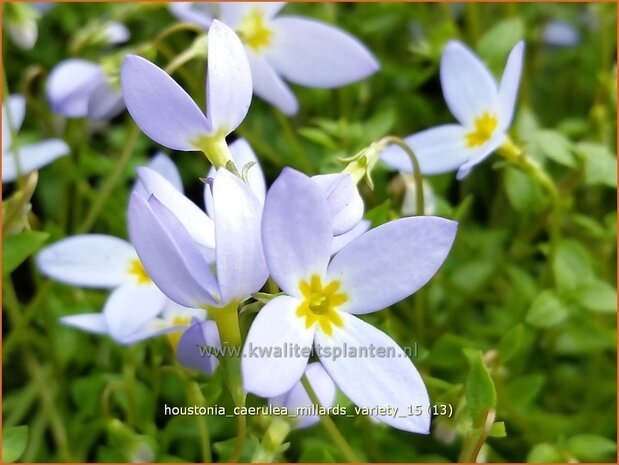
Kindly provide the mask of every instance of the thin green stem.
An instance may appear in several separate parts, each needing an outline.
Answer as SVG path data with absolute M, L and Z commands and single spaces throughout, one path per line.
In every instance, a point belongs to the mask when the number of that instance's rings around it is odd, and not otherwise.
M 233 451 L 231 455 L 228 460 L 229 463 L 237 463 L 242 453 L 245 441 L 246 431 L 246 415 L 237 415 L 237 442 Z
M 273 417 L 271 423 L 267 429 L 260 444 L 259 444 L 250 460 L 251 463 L 271 463 L 275 460 L 280 449 L 286 438 L 291 430 L 291 425 L 288 419 L 277 417 Z
M 299 141 L 290 123 L 289 118 L 276 108 L 274 108 L 274 112 L 277 119 L 284 132 L 285 135 L 293 149 L 296 153 L 302 165 L 305 172 L 309 174 L 313 173 L 313 167 L 311 162 L 307 155 L 307 153 Z
M 423 183 L 423 179 L 417 156 L 409 145 L 403 139 L 393 136 L 386 136 L 378 143 L 382 146 L 395 145 L 403 149 L 411 161 L 416 191 L 416 208 L 418 216 L 423 216 L 425 213 L 425 203 Z
M 207 463 L 212 462 L 212 456 L 210 442 L 210 437 L 208 427 L 205 416 L 199 415 L 196 418 L 200 440 L 201 451 L 202 455 L 202 462 Z M 205 406 L 205 399 L 197 383 L 195 382 L 190 382 L 186 389 L 188 398 L 190 403 L 200 406 Z
M 323 427 L 333 442 L 343 454 L 347 462 L 360 462 L 359 458 L 356 455 L 331 418 L 327 415 L 321 415 L 320 420 Z M 301 381 L 312 403 L 321 407 L 321 403 L 306 375 L 304 374 L 301 379 Z
M 114 190 L 121 179 L 124 170 L 132 154 L 135 143 L 140 133 L 139 128 L 133 123 L 130 128 L 124 148 L 113 169 L 104 183 L 96 200 L 90 209 L 89 213 L 86 218 L 76 230 L 76 234 L 81 234 L 90 230 L 96 221 L 108 198 Z
M 463 445 L 463 447 L 458 460 L 460 462 L 473 463 L 477 463 L 477 460 L 482 447 L 488 437 L 491 428 L 494 423 L 496 413 L 496 409 L 490 409 L 487 414 L 485 423 L 477 437 L 472 432 Z

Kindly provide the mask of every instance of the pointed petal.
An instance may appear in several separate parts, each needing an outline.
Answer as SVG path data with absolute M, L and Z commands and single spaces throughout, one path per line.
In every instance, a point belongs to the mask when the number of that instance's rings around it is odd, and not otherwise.
M 499 131 L 497 131 L 490 141 L 475 150 L 472 154 L 471 158 L 464 163 L 459 169 L 457 173 L 457 179 L 461 180 L 469 174 L 473 167 L 485 160 L 488 157 L 498 148 L 502 145 L 506 138 L 506 133 Z
M 267 193 L 263 216 L 262 229 L 263 244 L 266 261 L 272 276 L 283 290 L 289 295 L 300 296 L 299 282 L 316 274 L 323 277 L 329 260 L 333 235 L 329 209 L 324 193 L 317 184 L 304 174 L 290 168 L 285 168 Z
M 202 136 L 211 134 L 211 127 L 205 116 L 189 95 L 164 71 L 144 58 L 134 55 L 128 55 L 125 59 L 121 71 L 121 83 L 123 95 L 129 112 L 141 130 L 156 142 L 174 150 L 187 151 L 197 150 L 193 141 Z
M 289 86 L 285 83 L 268 62 L 264 55 L 258 55 L 247 48 L 247 55 L 249 60 L 253 82 L 253 88 L 254 94 L 280 109 L 285 115 L 293 115 L 297 113 L 299 108 L 299 103 Z
M 183 193 L 184 190 L 181 176 L 176 165 L 168 155 L 162 152 L 158 152 L 150 161 L 147 166 L 161 175 L 175 187 L 179 192 Z
M 373 326 L 350 314 L 342 314 L 343 328 L 336 328 L 331 336 L 327 336 L 318 330 L 316 336 L 316 344 L 321 346 L 322 353 L 327 348 L 331 348 L 331 354 L 337 349 L 348 353 L 355 348 L 358 354 L 368 353 L 368 348 L 373 347 L 385 352 L 386 357 L 377 356 L 339 357 L 320 357 L 321 362 L 336 384 L 352 402 L 362 408 L 385 407 L 398 408 L 397 414 L 373 417 L 393 427 L 407 431 L 424 434 L 429 433 L 430 423 L 428 394 L 423 381 L 417 370 L 404 351 L 387 335 Z M 414 407 L 421 406 L 422 415 L 409 415 L 409 406 Z
M 138 167 L 137 170 L 140 182 L 147 192 L 147 198 L 153 195 L 168 209 L 174 212 L 174 215 L 194 241 L 202 246 L 210 248 L 215 248 L 215 231 L 213 221 L 196 205 L 179 191 L 168 181 L 161 175 L 152 169 L 145 167 Z
M 133 247 L 127 242 L 112 236 L 96 234 L 89 234 L 69 237 L 44 248 L 36 257 L 36 263 L 41 273 L 46 276 L 64 283 L 85 287 L 104 288 L 113 288 L 130 281 L 129 271 L 132 259 L 137 258 Z
M 109 329 L 103 313 L 91 313 L 89 314 L 80 314 L 61 317 L 60 322 L 64 325 L 79 329 L 90 333 L 103 335 L 105 334 L 109 334 Z
M 286 4 L 286 2 L 220 2 L 221 12 L 221 18 L 223 22 L 234 28 L 240 23 L 245 15 L 254 9 L 258 9 L 262 12 L 265 19 L 272 19 Z
M 326 196 L 332 218 L 333 235 L 338 235 L 342 234 L 352 229 L 362 218 L 364 210 L 364 205 L 355 183 L 351 175 L 347 173 L 340 173 L 336 174 L 317 175 L 310 178 L 318 184 Z
M 184 332 L 179 341 L 176 352 L 179 362 L 187 368 L 200 371 L 209 375 L 213 373 L 218 365 L 218 361 L 215 350 L 220 349 L 221 345 L 217 326 L 214 321 L 202 321 L 194 319 L 188 329 Z M 213 348 L 207 350 L 206 346 Z M 208 350 L 213 350 L 209 354 Z
M 332 246 L 331 254 L 334 255 L 335 254 L 349 243 L 366 232 L 370 228 L 371 222 L 367 220 L 361 220 L 354 228 L 341 235 L 334 236 Z
M 214 297 L 219 294 L 218 285 L 207 264 L 203 259 L 196 244 L 173 213 L 152 195 L 148 202 L 134 192 L 130 199 L 128 219 L 130 236 L 144 267 L 153 281 L 169 298 L 186 307 L 199 307 L 218 304 Z
M 307 365 L 305 372 L 309 382 L 320 401 L 322 407 L 329 408 L 333 406 L 335 401 L 336 389 L 334 382 L 320 363 L 314 362 Z M 311 408 L 313 404 L 308 395 L 302 383 L 299 380 L 290 391 L 282 395 L 269 399 L 269 404 L 281 407 L 286 407 L 291 414 L 295 414 L 300 407 Z M 296 428 L 305 428 L 313 425 L 319 422 L 320 418 L 318 415 L 301 415 L 296 418 Z
M 2 106 L 2 149 L 3 153 L 10 148 L 12 140 L 11 129 L 8 123 L 8 115 L 5 106 L 8 106 L 8 111 L 11 115 L 11 121 L 12 129 L 17 133 L 21 127 L 25 116 L 26 102 L 24 97 L 20 94 L 11 94 Z
M 420 165 L 421 173 L 425 175 L 439 174 L 453 171 L 478 153 L 475 149 L 466 148 L 466 129 L 460 125 L 450 124 L 428 129 L 407 137 L 404 140 L 414 152 Z M 390 167 L 406 173 L 413 173 L 411 160 L 404 150 L 397 146 L 391 144 L 381 154 L 381 159 Z
M 59 158 L 68 154 L 70 149 L 64 141 L 57 139 L 49 139 L 35 144 L 20 146 L 18 150 L 19 156 L 19 167 L 22 173 L 25 174 L 31 171 L 39 169 L 49 164 Z M 2 182 L 10 182 L 17 178 L 17 168 L 15 164 L 15 159 L 12 153 L 7 153 L 3 156 L 2 163 Z
M 297 317 L 295 313 L 300 303 L 298 299 L 287 296 L 279 296 L 272 300 L 261 309 L 253 322 L 244 345 L 241 365 L 244 389 L 259 396 L 268 397 L 276 396 L 290 390 L 301 377 L 307 364 L 315 331 L 314 328 L 306 328 L 304 319 Z
M 156 317 L 165 304 L 167 299 L 154 284 L 137 284 L 127 283 L 114 290 L 107 300 L 103 309 L 110 335 L 117 341 L 121 343 L 126 343 L 128 338 L 138 331 L 150 320 Z
M 248 60 L 242 43 L 234 31 L 221 22 L 214 20 L 209 30 L 208 37 L 207 103 L 207 115 L 214 133 L 228 134 L 238 127 L 245 117 L 248 111 L 252 95 L 252 78 Z
M 499 87 L 498 95 L 499 101 L 499 130 L 505 130 L 510 127 L 514 112 L 522 70 L 524 51 L 525 46 L 524 41 L 520 41 L 514 47 L 510 53 L 503 74 Z
M 475 119 L 486 111 L 495 112 L 497 105 L 497 86 L 495 80 L 487 68 L 471 50 L 459 41 L 449 41 L 444 50 L 441 61 L 440 76 L 444 98 L 450 110 L 457 120 L 464 126 L 470 125 Z
M 230 154 L 234 163 L 241 174 L 248 163 L 253 164 L 247 172 L 247 184 L 260 203 L 264 205 L 266 190 L 266 184 L 263 171 L 259 162 L 254 152 L 248 142 L 243 138 L 239 138 L 229 145 Z M 205 183 L 204 195 L 206 210 L 209 216 L 213 218 L 211 187 Z M 209 178 L 216 178 L 216 169 L 210 168 L 208 175 Z
M 217 4 L 208 4 L 192 2 L 171 2 L 168 6 L 171 13 L 178 19 L 185 22 L 193 23 L 206 30 L 209 28 L 217 8 Z
M 243 301 L 263 286 L 269 274 L 265 262 L 262 248 L 261 233 L 262 206 L 249 188 L 242 180 L 225 169 L 220 169 L 213 185 L 214 216 L 216 239 L 216 255 L 217 273 L 223 305 L 233 301 Z
M 95 89 L 93 91 L 88 102 L 88 107 L 87 112 L 90 119 L 97 121 L 105 121 L 113 118 L 122 112 L 125 108 L 124 100 L 120 91 L 113 89 L 107 81 L 104 81 Z
M 48 100 L 53 111 L 64 116 L 74 118 L 87 116 L 89 101 L 94 90 L 105 82 L 105 77 L 100 66 L 92 62 L 79 59 L 69 59 L 63 61 L 54 68 L 48 78 L 46 91 Z
M 371 230 L 354 240 L 333 257 L 328 270 L 328 279 L 341 281 L 341 291 L 348 295 L 348 299 L 339 309 L 357 314 L 368 313 L 383 309 L 409 296 L 427 283 L 438 270 L 446 258 L 454 241 L 457 228 L 457 222 L 437 217 L 410 217 L 389 222 Z
M 268 58 L 274 69 L 286 79 L 294 83 L 311 87 L 328 88 L 337 87 L 363 79 L 379 70 L 379 64 L 366 47 L 351 35 L 333 26 L 316 20 L 293 16 L 279 16 L 273 20 L 274 38 L 273 48 L 268 51 Z

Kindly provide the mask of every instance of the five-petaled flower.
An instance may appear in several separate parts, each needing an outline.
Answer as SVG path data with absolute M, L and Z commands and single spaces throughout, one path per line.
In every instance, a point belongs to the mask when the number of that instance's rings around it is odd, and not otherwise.
M 233 31 L 221 22 L 213 21 L 208 33 L 208 55 L 206 93 L 207 97 L 206 114 L 202 112 L 194 101 L 167 73 L 144 58 L 133 55 L 127 56 L 121 69 L 121 86 L 127 109 L 140 128 L 154 141 L 176 151 L 203 151 L 216 167 L 223 167 L 231 160 L 224 138 L 241 124 L 247 113 L 250 104 L 252 92 L 251 73 L 245 52 L 239 39 Z
M 498 86 L 493 76 L 484 64 L 464 45 L 457 41 L 450 41 L 445 47 L 441 61 L 440 76 L 444 97 L 449 108 L 459 124 L 448 124 L 425 130 L 405 138 L 406 142 L 414 151 L 419 161 L 421 172 L 428 175 L 444 173 L 458 169 L 457 177 L 462 180 L 473 167 L 480 163 L 505 142 L 514 112 L 523 62 L 524 42 L 519 42 L 512 50 L 508 58 L 502 78 Z M 412 166 L 409 158 L 401 148 L 391 145 L 381 155 L 383 160 L 393 168 L 408 173 L 412 172 Z
M 380 69 L 378 63 L 364 45 L 351 35 L 335 27 L 316 20 L 298 16 L 278 15 L 279 11 L 285 6 L 285 2 L 245 3 L 223 2 L 219 5 L 219 19 L 235 30 L 243 41 L 248 56 L 253 78 L 253 89 L 255 94 L 290 115 L 298 111 L 298 101 L 283 79 L 306 87 L 325 88 L 339 87 L 365 78 Z M 217 11 L 213 4 L 171 3 L 171 11 L 179 18 L 206 28 L 211 22 L 212 15 Z
M 356 404 L 362 408 L 385 404 L 406 411 L 408 405 L 429 405 L 428 395 L 419 373 L 400 347 L 387 335 L 356 316 L 380 310 L 410 295 L 428 282 L 444 261 L 454 240 L 457 227 L 456 222 L 436 217 L 418 217 L 395 220 L 367 232 L 356 238 L 330 259 L 333 236 L 332 221 L 327 200 L 322 190 L 310 178 L 299 172 L 286 167 L 267 194 L 263 215 L 262 234 L 265 257 L 271 275 L 286 295 L 275 297 L 258 313 L 247 336 L 242 362 L 243 382 L 247 391 L 266 397 L 277 396 L 291 389 L 304 372 L 309 356 L 306 350 L 286 352 L 284 357 L 270 356 L 272 348 L 295 346 L 309 348 L 315 344 L 321 362 L 338 387 Z M 371 344 L 377 347 L 389 348 L 395 358 L 342 357 L 326 357 L 327 350 L 332 354 L 347 347 L 367 347 Z M 404 430 L 427 433 L 430 421 L 428 416 L 401 418 L 379 417 L 385 423 Z M 261 357 L 253 357 L 251 351 L 260 347 Z

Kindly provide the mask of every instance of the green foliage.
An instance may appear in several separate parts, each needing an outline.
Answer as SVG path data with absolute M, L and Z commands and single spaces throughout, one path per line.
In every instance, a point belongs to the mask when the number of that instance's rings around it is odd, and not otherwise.
M 435 214 L 460 222 L 455 245 L 439 273 L 416 294 L 385 310 L 362 317 L 386 332 L 400 345 L 418 349 L 411 358 L 427 385 L 432 403 L 452 406 L 453 416 L 435 415 L 430 435 L 411 435 L 364 418 L 331 417 L 359 458 L 372 462 L 448 462 L 458 460 L 462 451 L 470 452 L 483 431 L 489 409 L 497 410 L 479 458 L 491 462 L 616 462 L 616 224 L 616 5 L 600 3 L 491 3 L 487 4 L 371 3 L 291 3 L 283 10 L 337 25 L 361 40 L 376 55 L 382 69 L 364 81 L 336 89 L 316 89 L 290 85 L 300 104 L 300 113 L 289 119 L 256 97 L 244 122 L 230 138 L 245 137 L 255 150 L 270 184 L 285 165 L 313 174 L 341 172 L 347 158 L 387 135 L 405 136 L 454 120 L 441 93 L 439 71 L 442 48 L 449 40 L 460 39 L 481 56 L 498 81 L 510 50 L 518 40 L 526 40 L 526 60 L 510 136 L 545 172 L 559 193 L 556 206 L 546 188 L 525 171 L 493 154 L 460 182 L 453 173 L 426 177 L 425 196 L 434 200 Z M 163 39 L 159 48 L 143 48 L 175 21 L 165 4 L 59 3 L 38 19 L 39 40 L 30 52 L 17 48 L 6 33 L 3 37 L 3 57 L 9 92 L 25 92 L 29 101 L 19 141 L 34 142 L 53 137 L 68 141 L 72 154 L 42 169 L 30 192 L 16 183 L 3 185 L 3 462 L 126 462 L 228 462 L 237 444 L 237 419 L 216 415 L 202 417 L 166 415 L 163 406 L 188 406 L 197 401 L 189 386 L 198 385 L 203 405 L 232 408 L 233 402 L 222 368 L 210 377 L 181 368 L 165 336 L 123 348 L 109 339 L 58 324 L 62 316 L 101 311 L 110 292 L 51 283 L 36 270 L 33 257 L 42 246 L 83 231 L 127 238 L 126 211 L 136 169 L 162 148 L 140 133 L 132 146 L 128 144 L 133 123 L 126 111 L 109 123 L 62 119 L 51 111 L 45 95 L 46 77 L 57 63 L 72 56 L 104 63 L 115 77 L 124 53 L 139 53 L 163 67 L 193 44 L 199 34 L 191 30 L 178 31 Z M 372 173 L 374 190 L 360 183 L 366 218 L 375 227 L 400 217 L 407 185 L 380 162 Z M 321 425 L 291 432 L 275 455 L 280 462 L 338 462 L 346 459 Z M 190 198 L 202 206 L 202 181 L 209 167 L 197 153 L 171 152 Z M 205 62 L 203 56 L 184 65 L 172 76 L 203 107 Z M 108 19 L 121 20 L 131 31 L 131 41 L 119 47 L 104 47 L 94 32 Z M 249 416 L 240 461 L 249 461 L 266 433 L 270 418 Z M 543 37 L 546 24 L 557 19 L 574 26 L 580 40 L 572 46 L 549 45 Z M 260 305 L 249 303 L 241 316 L 243 333 Z M 104 202 L 91 227 L 82 229 L 83 222 L 100 199 Z M 102 186 L 115 175 L 114 189 L 103 199 Z M 265 400 L 249 395 L 247 405 L 265 405 Z M 351 402 L 339 391 L 336 403 L 351 407 Z M 132 151 L 124 165 L 120 156 L 128 145 Z

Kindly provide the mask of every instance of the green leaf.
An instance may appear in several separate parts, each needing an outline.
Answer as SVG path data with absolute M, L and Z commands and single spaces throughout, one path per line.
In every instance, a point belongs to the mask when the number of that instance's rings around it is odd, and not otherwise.
M 496 72 L 502 69 L 508 54 L 518 41 L 524 38 L 525 28 L 523 21 L 520 17 L 514 17 L 509 19 L 499 22 L 488 30 L 480 39 L 477 48 L 480 55 L 492 70 Z
M 527 409 L 539 394 L 545 383 L 545 379 L 544 375 L 538 374 L 532 374 L 519 377 L 509 382 L 506 387 L 506 392 L 510 402 L 521 409 Z
M 390 199 L 388 199 L 379 205 L 368 211 L 365 215 L 366 219 L 371 221 L 372 227 L 376 227 L 385 223 L 390 220 Z
M 617 160 L 616 155 L 603 145 L 588 142 L 584 142 L 576 145 L 576 150 L 585 159 L 585 183 L 588 185 L 604 185 L 613 188 L 617 188 Z
M 553 265 L 553 272 L 557 281 L 557 286 L 561 292 L 576 290 L 584 283 L 590 281 L 594 276 L 589 252 L 578 242 L 573 240 L 564 240 L 559 243 Z
M 615 442 L 607 438 L 592 434 L 582 434 L 571 437 L 567 442 L 567 447 L 580 461 L 587 462 L 610 462 L 616 459 L 615 455 L 617 446 Z
M 49 233 L 34 231 L 27 231 L 21 233 L 15 234 L 4 238 L 2 248 L 3 255 L 2 260 L 3 276 L 10 274 L 14 270 L 31 255 L 41 248 L 41 247 L 49 237 Z
M 565 462 L 565 459 L 556 446 L 546 443 L 542 443 L 535 446 L 529 453 L 526 461 L 529 463 L 556 463 Z
M 12 463 L 19 459 L 24 452 L 26 448 L 28 440 L 28 426 L 24 425 L 22 426 L 16 426 L 7 428 L 3 428 L 2 435 L 2 463 Z
M 465 396 L 472 420 L 477 425 L 483 424 L 486 412 L 490 409 L 496 407 L 496 392 L 494 383 L 486 366 L 483 360 L 481 351 L 477 351 L 469 349 L 464 349 L 465 356 L 467 357 L 469 364 L 469 371 L 466 384 Z
M 308 128 L 300 128 L 298 131 L 299 134 L 310 141 L 322 146 L 330 150 L 337 150 L 338 146 L 336 142 L 328 135 L 319 129 L 307 127 Z
M 585 283 L 577 290 L 576 294 L 578 302 L 586 309 L 596 312 L 614 314 L 617 310 L 617 298 L 616 289 L 612 286 L 604 281 L 597 279 Z
M 530 325 L 537 328 L 546 328 L 558 325 L 567 317 L 567 311 L 563 304 L 553 291 L 549 290 L 545 290 L 534 300 L 526 316 L 526 322 Z
M 506 429 L 505 427 L 505 423 L 501 421 L 502 422 L 497 422 L 492 425 L 488 434 L 491 437 L 506 437 L 507 435 Z
M 499 343 L 499 352 L 502 363 L 509 361 L 512 358 L 521 350 L 524 337 L 524 326 L 520 324 L 505 333 Z
M 539 147 L 542 153 L 548 158 L 563 166 L 572 167 L 576 166 L 576 161 L 572 152 L 571 143 L 569 139 L 559 132 L 551 130 L 539 130 L 534 133 L 533 140 Z
M 541 209 L 545 202 L 543 193 L 540 186 L 532 179 L 529 176 L 515 168 L 510 167 L 506 167 L 505 171 L 504 182 L 505 191 L 509 201 L 512 206 L 516 211 L 529 215 Z

